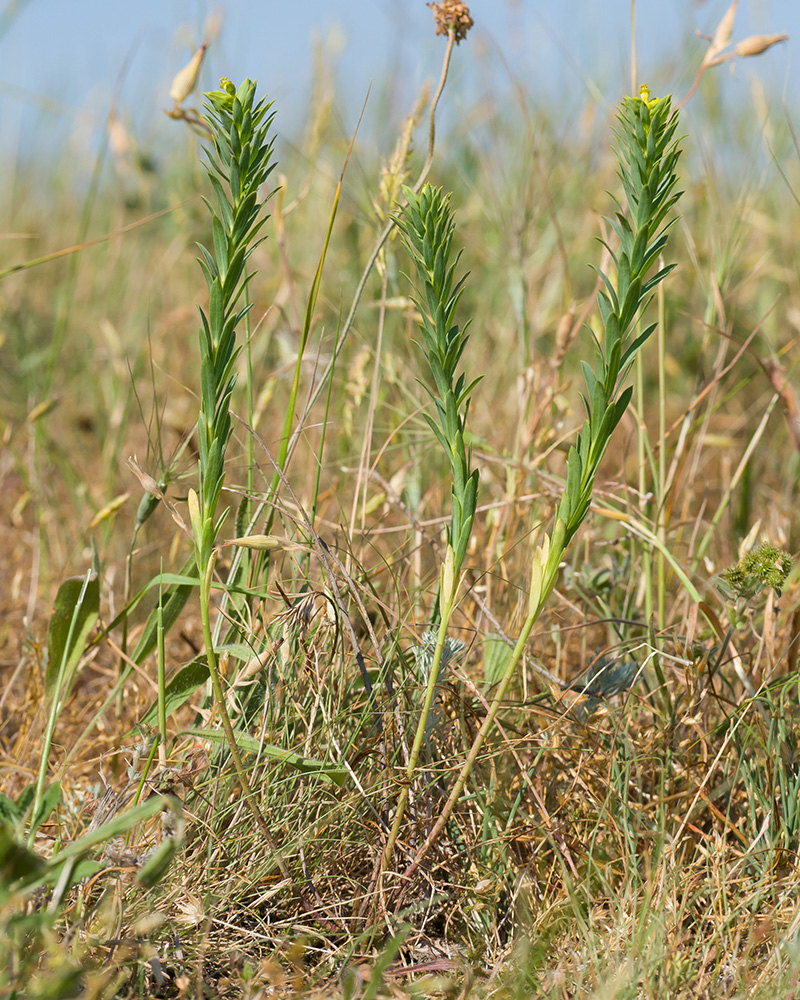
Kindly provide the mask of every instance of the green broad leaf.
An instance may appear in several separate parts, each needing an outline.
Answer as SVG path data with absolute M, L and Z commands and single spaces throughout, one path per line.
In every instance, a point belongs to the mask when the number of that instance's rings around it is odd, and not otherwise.
M 632 387 L 628 386 L 620 395 L 614 405 L 615 414 L 614 421 L 614 428 L 618 424 L 621 418 L 628 406 L 632 397 L 633 391 Z
M 330 781 L 341 787 L 349 773 L 345 767 L 325 763 L 281 748 L 266 744 L 247 733 L 236 731 L 234 734 L 238 748 L 249 753 L 260 753 L 279 763 L 284 763 L 303 773 L 315 775 L 325 781 Z M 182 731 L 181 735 L 189 735 L 204 739 L 221 746 L 228 746 L 226 734 L 220 729 L 191 728 Z
M 672 272 L 676 266 L 674 263 L 666 266 L 659 271 L 642 286 L 642 296 L 649 294 L 668 274 Z
M 621 359 L 621 367 L 625 367 L 635 356 L 649 338 L 656 328 L 656 324 L 654 323 L 646 327 L 644 331 L 629 344 Z
M 0 793 L 0 825 L 16 826 L 22 817 L 22 813 L 15 802 L 3 793 Z
M 90 574 L 84 577 L 66 579 L 59 588 L 49 626 L 47 643 L 48 655 L 45 676 L 45 690 L 49 700 L 65 696 L 69 689 L 75 671 L 85 648 L 86 641 L 99 616 L 99 581 L 96 574 Z
M 185 703 L 192 695 L 208 681 L 210 674 L 205 653 L 201 654 L 181 667 L 170 679 L 165 688 L 165 703 L 166 715 L 169 716 Z M 158 700 L 156 699 L 140 720 L 139 724 L 143 726 L 158 726 Z M 127 735 L 132 735 L 133 731 Z
M 17 799 L 16 806 L 18 812 L 21 818 L 26 815 L 29 809 L 31 808 L 35 798 L 36 788 L 36 784 L 30 784 L 24 788 Z
M 380 954 L 369 971 L 369 980 L 360 1000 L 376 1000 L 379 994 L 384 992 L 384 975 L 399 954 L 412 929 L 411 924 L 405 923 L 398 928 L 397 932 L 383 946 Z
M 583 361 L 582 360 L 581 365 L 589 395 L 591 397 L 594 391 L 594 387 L 597 383 L 597 379 L 592 369 L 587 362 Z
M 47 864 L 43 858 L 16 840 L 6 824 L 0 822 L 0 899 L 15 889 L 23 888 L 29 883 L 42 877 L 47 869 Z
M 597 429 L 608 406 L 607 399 L 604 387 L 600 382 L 595 381 L 592 391 L 591 398 L 591 406 L 589 410 L 591 417 L 590 427 L 593 432 Z
M 208 321 L 212 334 L 218 336 L 224 324 L 224 304 L 222 294 L 222 286 L 218 277 L 212 283 L 209 289 Z
M 627 331 L 628 328 L 631 324 L 642 301 L 642 281 L 640 276 L 636 276 L 631 279 L 620 313 L 620 326 L 623 333 Z
M 216 647 L 217 653 L 228 653 L 229 656 L 243 662 L 249 662 L 255 655 L 253 648 L 246 643 L 227 643 Z
M 462 406 L 465 401 L 468 400 L 476 386 L 483 380 L 484 376 L 482 375 L 474 379 L 461 391 L 457 395 L 457 403 L 459 407 Z
M 209 178 L 216 195 L 221 217 L 226 227 L 230 230 L 233 223 L 233 219 L 232 208 L 218 179 L 214 174 L 209 173 Z
M 206 354 L 207 344 L 201 343 L 202 351 L 200 377 L 202 402 L 205 412 L 201 414 L 200 419 L 209 422 L 213 417 L 217 399 L 212 353 L 213 347 Z
M 445 454 L 447 454 L 449 450 L 447 441 L 446 441 L 442 432 L 438 426 L 427 413 L 423 413 L 422 416 L 438 440 Z
M 195 243 L 202 255 L 202 258 L 197 258 L 198 262 L 203 270 L 209 288 L 213 281 L 218 275 L 217 267 L 213 257 L 204 245 L 200 243 Z
M 619 342 L 621 335 L 620 320 L 616 313 L 610 313 L 605 328 L 605 337 L 606 351 L 608 352 L 615 344 Z
M 71 872 L 70 881 L 72 885 L 76 885 L 85 879 L 90 878 L 109 866 L 105 863 L 84 857 L 77 860 Z
M 610 315 L 618 310 L 618 302 L 615 289 L 609 277 L 599 268 L 593 265 L 592 268 L 601 280 L 606 289 L 598 292 L 598 305 L 601 315 L 603 327 L 607 326 L 608 318 Z M 611 252 L 607 245 L 603 241 L 599 241 L 607 248 Z M 589 328 L 593 335 L 593 331 Z
M 483 659 L 484 679 L 486 687 L 492 687 L 502 679 L 513 654 L 513 649 L 505 640 L 498 636 L 489 635 L 484 642 L 484 655 Z

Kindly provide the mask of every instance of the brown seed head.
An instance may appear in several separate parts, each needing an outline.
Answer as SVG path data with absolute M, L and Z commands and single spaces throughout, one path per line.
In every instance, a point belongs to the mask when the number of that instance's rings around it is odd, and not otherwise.
M 452 29 L 457 44 L 464 39 L 474 23 L 470 15 L 468 4 L 459 0 L 443 0 L 439 3 L 428 3 L 427 6 L 433 10 L 436 26 L 436 34 L 447 35 Z

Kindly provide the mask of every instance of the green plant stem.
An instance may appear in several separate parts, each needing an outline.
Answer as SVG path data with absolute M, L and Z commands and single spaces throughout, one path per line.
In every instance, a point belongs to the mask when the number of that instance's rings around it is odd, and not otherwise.
M 288 871 L 282 858 L 277 851 L 274 841 L 248 781 L 224 697 L 216 652 L 213 641 L 210 620 L 210 580 L 213 573 L 213 565 L 214 561 L 213 557 L 201 572 L 200 599 L 201 621 L 215 707 L 219 715 L 228 743 L 237 776 L 243 795 L 257 825 L 264 835 L 270 849 L 275 853 L 284 876 L 288 878 Z
M 246 804 L 269 849 L 273 854 L 284 878 L 293 883 L 292 877 L 284 858 L 278 849 L 267 823 L 261 811 L 255 794 L 249 783 L 225 701 L 218 661 L 212 635 L 210 617 L 210 587 L 215 559 L 213 555 L 207 566 L 200 570 L 200 607 L 202 628 L 215 706 L 221 721 L 233 762 L 238 781 Z
M 244 329 L 246 376 L 246 398 L 248 421 L 250 425 L 254 425 L 254 383 L 252 359 L 252 334 L 250 322 L 250 315 L 249 310 L 244 318 Z M 246 443 L 247 477 L 247 492 L 248 498 L 245 502 L 248 521 L 251 512 L 252 502 L 249 498 L 254 495 L 255 487 L 255 444 L 249 436 Z M 250 307 L 249 285 L 245 289 L 245 306 Z
M 125 573 L 123 597 L 123 603 L 126 608 L 129 603 L 132 587 L 132 573 L 133 559 L 138 531 L 138 524 L 132 532 L 125 563 Z M 118 661 L 117 679 L 119 683 L 126 669 L 126 659 L 128 651 L 128 637 L 129 627 L 128 614 L 123 616 L 120 643 L 121 654 Z M 117 697 L 116 712 L 118 720 L 122 718 L 123 709 L 124 689 L 121 683 Z
M 560 562 L 565 550 L 565 545 L 551 555 L 548 565 L 553 567 L 549 576 L 545 578 L 541 595 L 534 609 L 527 617 L 508 664 L 479 731 L 474 740 L 445 805 L 426 839 L 403 874 L 400 883 L 393 895 L 393 902 L 399 902 L 411 878 L 445 827 L 460 797 L 486 739 L 493 727 L 504 698 L 513 678 L 531 632 L 539 617 L 553 587 Z
M 319 449 L 317 456 L 314 484 L 311 505 L 309 511 L 309 519 L 312 529 L 315 525 L 318 506 L 324 455 L 328 427 L 330 426 L 331 406 L 335 370 L 331 369 L 328 379 L 328 388 L 321 425 Z M 335 356 L 339 340 L 339 325 L 334 339 L 333 351 Z M 307 566 L 310 561 L 311 553 L 309 552 L 307 559 Z
M 156 752 L 160 750 L 162 746 L 159 739 L 153 738 L 146 762 L 141 775 L 132 804 L 132 808 L 136 808 L 139 804 L 155 757 Z M 125 840 L 126 845 L 130 844 L 132 838 L 133 826 L 126 831 Z
M 656 532 L 661 543 L 657 556 L 658 627 L 662 631 L 666 626 L 666 563 L 663 554 L 666 548 L 666 538 L 667 528 L 666 521 L 667 499 L 665 494 L 666 478 L 666 324 L 664 284 L 659 284 L 657 291 L 658 323 L 656 332 L 658 353 L 658 470 L 657 509 Z M 663 267 L 663 257 L 658 264 Z
M 441 608 L 441 618 L 431 667 L 427 682 L 423 704 L 419 715 L 417 727 L 406 770 L 406 779 L 399 796 L 394 819 L 383 855 L 383 865 L 384 869 L 390 862 L 405 814 L 426 730 L 427 724 L 434 698 L 448 627 L 452 614 L 454 604 L 452 592 L 448 598 L 443 597 Z
M 166 765 L 167 728 L 166 697 L 166 678 L 165 631 L 163 619 L 163 589 L 159 588 L 159 601 L 157 615 L 157 665 L 159 736 L 159 754 L 162 765 Z

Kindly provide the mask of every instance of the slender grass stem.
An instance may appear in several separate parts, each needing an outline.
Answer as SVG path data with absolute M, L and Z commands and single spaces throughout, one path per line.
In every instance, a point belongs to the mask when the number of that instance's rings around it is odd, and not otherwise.
M 451 575 L 449 591 L 441 590 L 443 596 L 441 619 L 437 635 L 432 662 L 429 672 L 423 703 L 419 714 L 417 727 L 406 769 L 405 781 L 398 799 L 394 820 L 384 849 L 383 864 L 384 869 L 390 862 L 400 832 L 408 803 L 412 784 L 415 776 L 440 673 L 443 652 L 453 608 L 455 594 Z M 453 550 L 447 550 L 449 555 Z M 443 574 L 448 571 L 445 567 Z
M 392 217 L 381 231 L 372 249 L 355 290 L 348 314 L 342 326 L 337 348 L 317 385 L 310 394 L 306 409 L 310 410 L 317 401 L 323 390 L 353 326 L 362 295 L 383 247 L 396 225 L 396 220 Z M 447 80 L 452 53 L 455 42 L 455 34 L 452 30 L 448 32 L 447 46 L 437 87 L 432 100 L 429 116 L 427 154 L 421 170 L 410 189 L 413 193 L 418 194 L 425 183 L 434 159 L 436 128 L 436 112 Z M 298 427 L 292 434 L 288 452 L 292 451 L 301 431 Z
M 729 483 L 722 496 L 708 528 L 696 549 L 692 564 L 692 571 L 696 570 L 706 553 L 712 539 L 750 460 L 755 450 L 765 433 L 770 417 L 781 397 L 778 392 L 771 396 L 770 401 L 765 410 Z
M 645 405 L 644 366 L 638 363 L 635 367 L 637 439 L 638 488 L 642 517 L 646 517 L 648 510 L 648 463 L 647 430 L 644 419 Z M 649 622 L 653 612 L 653 585 L 651 568 L 652 564 L 651 549 L 645 545 L 641 550 L 641 572 L 643 581 L 645 620 Z M 636 573 L 636 560 L 631 558 L 631 584 Z M 631 538 L 631 549 L 637 548 L 636 543 Z
M 166 669 L 165 630 L 163 616 L 163 591 L 160 587 L 157 617 L 157 690 L 159 730 L 159 752 L 161 765 L 166 765 L 167 728 L 166 697 Z

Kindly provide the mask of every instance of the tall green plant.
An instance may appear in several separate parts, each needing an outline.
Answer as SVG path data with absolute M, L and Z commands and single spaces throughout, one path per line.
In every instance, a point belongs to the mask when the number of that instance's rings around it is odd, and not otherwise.
M 463 291 L 465 276 L 457 280 L 455 275 L 460 253 L 451 262 L 455 225 L 447 194 L 427 184 L 417 196 L 410 188 L 403 188 L 407 203 L 397 221 L 417 272 L 417 307 L 420 314 L 421 348 L 426 356 L 433 382 L 430 393 L 435 405 L 436 419 L 425 413 L 425 419 L 447 456 L 452 476 L 452 507 L 445 560 L 441 568 L 439 587 L 439 626 L 414 740 L 406 770 L 406 782 L 400 794 L 394 820 L 384 853 L 385 863 L 390 859 L 402 822 L 430 716 L 447 639 L 447 630 L 457 598 L 461 571 L 476 511 L 479 471 L 471 468 L 470 454 L 464 440 L 471 393 L 481 378 L 467 382 L 465 373 L 457 373 L 467 341 L 467 324 L 460 328 L 456 322 L 456 313 Z
M 274 140 L 268 136 L 274 116 L 271 103 L 255 100 L 255 83 L 246 79 L 238 90 L 228 81 L 223 81 L 223 89 L 206 94 L 206 121 L 211 131 L 213 148 L 207 147 L 208 173 L 216 198 L 216 207 L 206 200 L 212 219 L 213 252 L 200 244 L 201 264 L 209 293 L 208 311 L 200 309 L 201 400 L 198 429 L 200 487 L 198 501 L 200 519 L 194 536 L 198 570 L 208 566 L 218 527 L 215 518 L 224 478 L 224 456 L 231 433 L 230 398 L 237 378 L 233 370 L 237 355 L 236 327 L 250 309 L 238 303 L 253 274 L 246 275 L 245 264 L 258 243 L 257 234 L 265 222 L 261 189 L 275 165 L 272 161 Z
M 206 123 L 213 145 L 205 149 L 208 173 L 217 203 L 206 202 L 212 217 L 212 250 L 199 244 L 201 265 L 209 293 L 208 310 L 200 309 L 201 400 L 198 421 L 199 464 L 199 491 L 189 490 L 189 505 L 196 563 L 200 582 L 200 606 L 206 653 L 215 704 L 222 722 L 242 790 L 261 830 L 269 833 L 249 787 L 225 703 L 210 622 L 210 593 L 215 560 L 215 542 L 226 512 L 218 516 L 218 505 L 225 475 L 224 460 L 231 433 L 230 399 L 236 380 L 234 368 L 239 349 L 236 345 L 236 328 L 250 308 L 240 301 L 253 273 L 246 273 L 246 262 L 259 242 L 257 236 L 266 219 L 262 188 L 273 169 L 273 140 L 269 134 L 274 116 L 271 103 L 256 99 L 256 83 L 246 79 L 238 89 L 225 79 L 220 90 L 206 94 Z
M 597 297 L 604 336 L 595 339 L 594 366 L 584 361 L 586 419 L 568 456 L 566 481 L 550 535 L 545 534 L 532 557 L 528 613 L 518 640 L 481 726 L 445 805 L 431 831 L 404 874 L 404 885 L 440 834 L 464 788 L 481 748 L 492 728 L 531 633 L 555 585 L 566 550 L 589 511 L 596 475 L 613 433 L 630 401 L 632 389 L 622 385 L 641 348 L 656 328 L 652 323 L 631 340 L 630 333 L 656 288 L 672 270 L 672 264 L 650 273 L 667 244 L 668 231 L 676 219 L 665 221 L 680 196 L 676 171 L 680 152 L 676 132 L 678 122 L 669 97 L 651 100 L 646 87 L 642 87 L 638 98 L 624 98 L 618 112 L 617 146 L 618 172 L 627 201 L 608 222 L 617 236 L 618 246 L 607 246 L 616 269 L 610 275 L 596 268 L 604 286 Z

